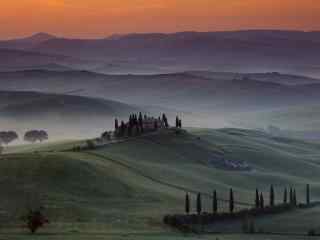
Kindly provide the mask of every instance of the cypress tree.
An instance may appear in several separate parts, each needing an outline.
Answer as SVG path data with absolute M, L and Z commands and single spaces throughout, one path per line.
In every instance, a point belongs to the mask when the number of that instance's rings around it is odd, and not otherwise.
M 137 114 L 134 114 L 134 124 L 137 125 L 138 125 L 138 119 Z
M 230 189 L 230 193 L 229 206 L 230 213 L 233 213 L 234 211 L 234 200 L 233 189 Z
M 182 128 L 182 120 L 180 118 L 179 123 L 179 128 Z
M 274 194 L 274 190 L 273 185 L 271 185 L 270 190 L 270 206 L 273 207 L 275 202 L 274 198 L 275 198 Z
M 179 119 L 177 115 L 176 120 L 176 128 L 179 128 Z
M 285 188 L 284 191 L 284 196 L 283 203 L 286 204 L 287 204 L 287 188 Z
M 197 198 L 197 211 L 198 215 L 200 215 L 202 211 L 202 204 L 201 195 L 202 194 L 198 193 Z
M 167 118 L 165 114 L 163 114 L 162 117 L 162 121 L 164 122 L 165 128 L 168 128 L 169 126 Z
M 290 204 L 293 205 L 294 205 L 294 195 L 293 188 L 290 188 Z
M 264 202 L 263 193 L 261 193 L 260 196 L 260 208 L 263 209 L 264 209 Z
M 125 128 L 126 128 L 124 123 L 125 122 L 121 121 L 120 131 L 120 135 L 123 136 L 124 136 L 125 132 Z
M 142 113 L 140 111 L 139 116 L 139 122 L 142 122 L 143 120 Z
M 119 123 L 117 117 L 115 120 L 115 130 L 117 131 L 119 127 Z
M 216 189 L 213 194 L 213 212 L 215 215 L 218 211 L 218 202 Z
M 310 205 L 310 186 L 311 185 L 307 184 L 306 189 L 306 204 L 309 205 Z
M 190 212 L 190 200 L 189 195 L 190 194 L 186 193 L 185 200 L 185 210 L 186 214 L 189 214 Z
M 255 207 L 258 208 L 260 207 L 260 204 L 259 193 L 258 189 L 256 189 L 255 202 Z

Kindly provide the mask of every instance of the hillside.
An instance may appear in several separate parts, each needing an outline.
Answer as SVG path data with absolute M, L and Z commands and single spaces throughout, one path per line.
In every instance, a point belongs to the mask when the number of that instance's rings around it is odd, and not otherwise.
M 75 70 L 70 67 L 55 63 L 46 63 L 48 64 L 32 65 L 14 66 L 11 67 L 6 70 L 9 71 L 27 71 L 38 70 L 61 72 L 71 71 Z
M 269 82 L 287 85 L 298 85 L 313 84 L 320 83 L 319 79 L 296 75 L 280 73 L 276 72 L 264 73 L 241 73 L 223 72 L 219 72 L 197 71 L 191 71 L 189 72 L 185 72 L 187 73 L 196 76 L 198 76 L 215 80 L 228 80 L 233 79 L 248 80 L 248 79 L 265 82 Z
M 0 91 L 1 111 L 1 116 L 6 117 L 16 117 L 18 118 L 23 117 L 30 118 L 32 115 L 40 118 L 44 115 L 58 113 L 68 118 L 68 115 L 78 117 L 86 115 L 88 116 L 97 115 L 95 116 L 118 115 L 126 116 L 124 115 L 135 108 L 122 103 L 109 100 L 91 98 L 78 96 L 58 94 L 48 94 L 36 92 L 8 92 Z
M 142 137 L 121 143 L 109 145 L 104 148 L 90 152 L 54 152 L 22 153 L 2 156 L 0 163 L 2 198 L 0 199 L 1 219 L 11 219 L 15 222 L 17 214 L 22 212 L 27 204 L 45 204 L 52 223 L 46 231 L 58 233 L 83 234 L 87 231 L 113 234 L 122 233 L 138 233 L 143 237 L 157 233 L 159 238 L 173 233 L 161 224 L 162 216 L 167 213 L 179 213 L 183 211 L 184 196 L 186 191 L 193 193 L 201 192 L 211 194 L 213 189 L 217 189 L 221 199 L 228 199 L 228 191 L 230 187 L 234 188 L 238 208 L 248 207 L 242 203 L 254 203 L 254 192 L 256 187 L 268 194 L 270 183 L 275 185 L 277 201 L 282 201 L 282 192 L 285 186 L 296 186 L 299 201 L 304 201 L 305 183 L 311 183 L 313 200 L 320 199 L 319 176 L 319 144 L 283 138 L 276 138 L 261 132 L 237 129 L 228 129 L 214 130 L 194 129 L 189 133 L 183 132 L 177 135 L 174 131 L 163 131 L 157 134 Z M 318 215 L 314 215 L 314 210 L 305 212 L 294 212 L 281 218 L 287 223 L 282 225 L 281 232 L 292 232 L 305 233 L 311 226 L 317 226 Z M 221 160 L 244 161 L 253 169 L 242 171 L 221 168 L 213 163 Z M 260 225 L 267 230 L 277 229 L 273 223 L 281 220 L 276 216 L 272 220 L 264 219 Z M 210 211 L 211 201 L 204 196 L 204 211 Z M 225 202 L 219 202 L 219 207 L 226 207 Z M 292 216 L 303 216 L 299 225 L 299 219 Z M 65 223 L 62 229 L 60 222 Z M 298 223 L 300 228 L 295 228 Z
M 113 122 L 115 117 L 127 116 L 129 113 L 138 111 L 138 108 L 114 101 L 102 99 L 83 97 L 70 95 L 56 94 L 47 94 L 36 92 L 24 92 L 0 91 L 0 122 L 3 129 L 12 129 L 17 131 L 21 134 L 27 130 L 32 129 L 46 129 L 52 138 L 69 138 L 89 136 L 92 137 L 101 133 L 106 129 L 113 127 Z
M 239 126 L 255 128 L 262 128 L 266 129 L 270 126 L 279 127 L 283 132 L 283 134 L 294 136 L 310 138 L 319 139 L 320 135 L 320 124 L 319 120 L 320 114 L 320 110 L 319 105 L 315 103 L 316 104 L 304 105 L 299 105 L 291 107 L 276 109 L 268 111 L 260 111 L 249 113 L 241 114 L 234 116 L 233 123 Z
M 80 60 L 63 55 L 55 54 L 50 54 L 40 53 L 35 51 L 15 49 L 8 49 L 0 47 L 0 72 L 12 71 L 29 70 L 33 65 L 33 69 L 38 69 L 40 65 L 46 68 L 40 68 L 41 69 L 47 69 L 49 68 L 44 66 L 57 65 L 64 65 L 70 67 L 72 67 L 74 64 L 78 66 L 86 62 Z M 53 70 L 52 67 L 48 69 Z

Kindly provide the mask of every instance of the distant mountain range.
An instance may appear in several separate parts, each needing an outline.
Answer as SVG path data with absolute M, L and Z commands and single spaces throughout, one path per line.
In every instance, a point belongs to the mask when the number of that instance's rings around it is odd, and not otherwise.
M 35 47 L 36 47 L 43 42 L 48 41 L 57 37 L 54 36 L 46 33 L 38 33 L 28 37 L 24 38 L 1 41 L 0 42 L 0 46 L 1 48 L 18 49 L 31 49 Z
M 81 66 L 87 70 L 96 70 L 106 73 L 140 72 L 170 72 L 194 69 L 217 71 L 246 72 L 253 72 L 276 71 L 305 74 L 320 76 L 320 32 L 250 30 L 252 31 L 218 32 L 185 32 L 169 34 L 138 34 L 118 35 L 102 39 L 66 39 L 42 33 L 23 39 L 4 41 L 0 41 L 0 48 L 30 51 L 45 54 L 73 57 L 74 59 L 91 60 L 91 64 Z M 59 59 L 51 61 L 59 65 Z

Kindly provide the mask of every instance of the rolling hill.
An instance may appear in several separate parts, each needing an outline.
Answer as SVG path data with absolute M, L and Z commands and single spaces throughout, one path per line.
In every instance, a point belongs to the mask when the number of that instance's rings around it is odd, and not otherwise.
M 50 227 L 42 231 L 56 234 L 53 238 L 67 234 L 69 238 L 91 233 L 93 238 L 102 233 L 101 239 L 108 239 L 113 233 L 117 238 L 119 233 L 129 236 L 136 234 L 143 238 L 148 236 L 160 239 L 176 236 L 160 222 L 164 214 L 183 212 L 183 204 L 185 192 L 211 194 L 213 189 L 217 189 L 221 199 L 228 199 L 228 190 L 232 186 L 237 201 L 250 204 L 254 202 L 254 194 L 256 186 L 267 195 L 271 184 L 275 185 L 277 201 L 282 201 L 282 192 L 285 187 L 293 186 L 297 188 L 298 200 L 304 202 L 305 184 L 311 183 L 313 200 L 320 199 L 319 172 L 319 144 L 285 138 L 277 138 L 258 131 L 235 129 L 208 130 L 202 129 L 193 129 L 188 133 L 183 131 L 178 134 L 171 130 L 167 130 L 121 143 L 109 145 L 104 148 L 87 152 L 59 152 L 59 146 L 46 153 L 46 147 L 34 145 L 34 152 L 4 155 L 0 161 L 1 185 L 3 196 L 0 200 L 1 217 L 2 221 L 9 219 L 15 223 L 19 215 L 25 210 L 25 206 L 44 204 L 52 222 Z M 312 227 L 320 227 L 317 223 L 318 215 L 314 214 L 318 209 L 311 211 L 296 211 L 283 216 L 262 219 L 256 224 L 268 231 L 293 232 L 304 234 Z M 243 160 L 253 168 L 249 171 L 242 171 L 226 169 L 215 166 L 211 160 L 222 155 L 224 160 Z M 211 201 L 204 194 L 204 211 L 210 211 Z M 280 228 L 273 223 L 284 221 Z M 218 206 L 225 208 L 226 204 L 221 201 Z M 1 234 L 6 236 L 6 230 L 0 230 Z M 249 206 L 237 205 L 237 209 Z M 192 196 L 192 202 L 196 199 Z
M 167 34 L 156 33 L 144 34 L 132 34 L 100 39 L 69 39 L 56 37 L 42 33 L 23 39 L 0 42 L 0 48 L 22 49 L 41 53 L 68 56 L 78 59 L 98 61 L 94 65 L 88 64 L 86 70 L 98 70 L 104 73 L 128 73 L 132 72 L 163 73 L 180 71 L 199 70 L 241 72 L 260 72 L 271 71 L 288 72 L 294 74 L 304 74 L 319 77 L 320 71 L 319 63 L 320 37 L 319 32 L 286 31 L 266 30 L 252 30 L 248 31 L 212 32 L 182 32 Z
M 137 107 L 130 106 L 119 102 L 109 100 L 59 94 L 47 94 L 35 92 L 12 92 L 0 91 L 0 120 L 2 129 L 12 129 L 22 133 L 30 129 L 46 129 L 53 139 L 58 138 L 71 138 L 83 136 L 96 136 L 106 129 L 113 127 L 113 122 L 115 117 L 127 117 L 129 113 L 139 111 Z
M 56 38 L 55 36 L 45 33 L 37 33 L 33 35 L 23 38 L 18 39 L 4 40 L 0 41 L 0 48 L 15 49 L 19 49 L 21 50 L 26 49 L 30 49 L 42 43 L 50 40 Z
M 76 93 L 86 98 L 97 98 L 128 103 L 139 106 L 144 111 L 153 113 L 166 112 L 173 118 L 177 113 L 184 118 L 184 126 L 217 128 L 226 127 L 265 128 L 271 124 L 297 133 L 287 135 L 297 137 L 318 138 L 319 133 L 311 133 L 319 130 L 317 123 L 317 112 L 312 113 L 313 110 L 317 111 L 316 107 L 309 109 L 307 113 L 303 108 L 317 105 L 320 88 L 319 80 L 307 77 L 275 73 L 256 73 L 248 74 L 201 72 L 185 72 L 168 74 L 148 75 L 108 75 L 85 71 L 60 71 L 31 70 L 0 73 L 0 91 L 33 91 L 47 93 L 61 93 L 75 90 L 75 87 L 83 91 Z M 19 108 L 6 110 L 13 113 L 18 112 Z M 48 105 L 56 111 L 59 105 Z M 100 107 L 99 112 L 103 112 L 101 102 L 96 102 Z M 91 113 L 96 107 L 88 107 L 87 110 Z M 21 107 L 20 111 L 33 108 L 29 106 L 28 108 Z M 90 114 L 84 114 L 84 118 L 78 119 L 87 119 Z M 72 112 L 65 111 L 65 118 Z M 285 115 L 290 116 L 287 122 Z M 47 106 L 42 106 L 45 111 Z M 297 108 L 296 116 L 294 113 Z
M 313 84 L 320 83 L 319 79 L 296 75 L 279 73 L 278 72 L 262 73 L 242 73 L 220 72 L 197 71 L 196 71 L 192 71 L 190 72 L 186 72 L 194 76 L 198 76 L 215 80 L 228 80 L 232 79 L 247 80 L 249 79 L 258 81 L 269 82 L 287 85 L 298 85 Z
M 236 115 L 233 122 L 239 126 L 246 127 L 250 126 L 252 128 L 262 128 L 266 129 L 270 126 L 274 126 L 280 130 L 279 134 L 296 137 L 302 137 L 312 139 L 320 139 L 320 124 L 319 120 L 320 114 L 320 109 L 318 104 L 310 104 L 308 105 L 299 105 L 291 107 L 276 109 L 268 111 L 259 111 L 255 112 Z
M 169 108 L 175 108 L 181 111 L 210 112 L 228 112 L 260 110 L 275 108 L 292 106 L 300 104 L 310 104 L 317 101 L 320 88 L 320 83 L 314 79 L 277 74 L 273 77 L 269 74 L 256 74 L 249 78 L 234 78 L 234 74 L 223 73 L 210 74 L 206 73 L 182 73 L 151 75 L 109 75 L 101 74 L 85 71 L 71 71 L 61 72 L 41 70 L 29 70 L 31 71 L 5 72 L 0 74 L 0 90 L 19 91 L 20 90 L 47 92 L 62 92 L 74 90 L 74 86 L 85 90 L 82 95 L 90 97 L 96 97 L 110 99 L 142 105 L 146 105 L 146 98 L 149 105 L 156 105 Z M 301 84 L 285 84 L 286 80 L 291 82 L 301 78 Z
M 39 69 L 35 66 L 43 66 L 53 64 L 71 65 L 75 62 L 79 62 L 81 61 L 63 55 L 49 54 L 38 53 L 38 52 L 28 50 L 24 50 L 10 49 L 0 48 L 0 72 L 26 70 L 30 68 L 31 65 Z

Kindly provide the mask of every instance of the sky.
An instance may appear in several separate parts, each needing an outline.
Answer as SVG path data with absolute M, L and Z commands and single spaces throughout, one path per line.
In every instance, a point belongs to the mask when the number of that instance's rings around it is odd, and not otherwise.
M 46 32 L 60 36 L 75 38 L 97 38 L 104 37 L 114 34 L 149 32 L 207 31 L 241 30 L 248 29 L 271 29 L 310 30 L 320 30 L 320 1 L 316 0 L 0 0 L 0 39 L 7 39 L 25 36 L 38 32 Z

